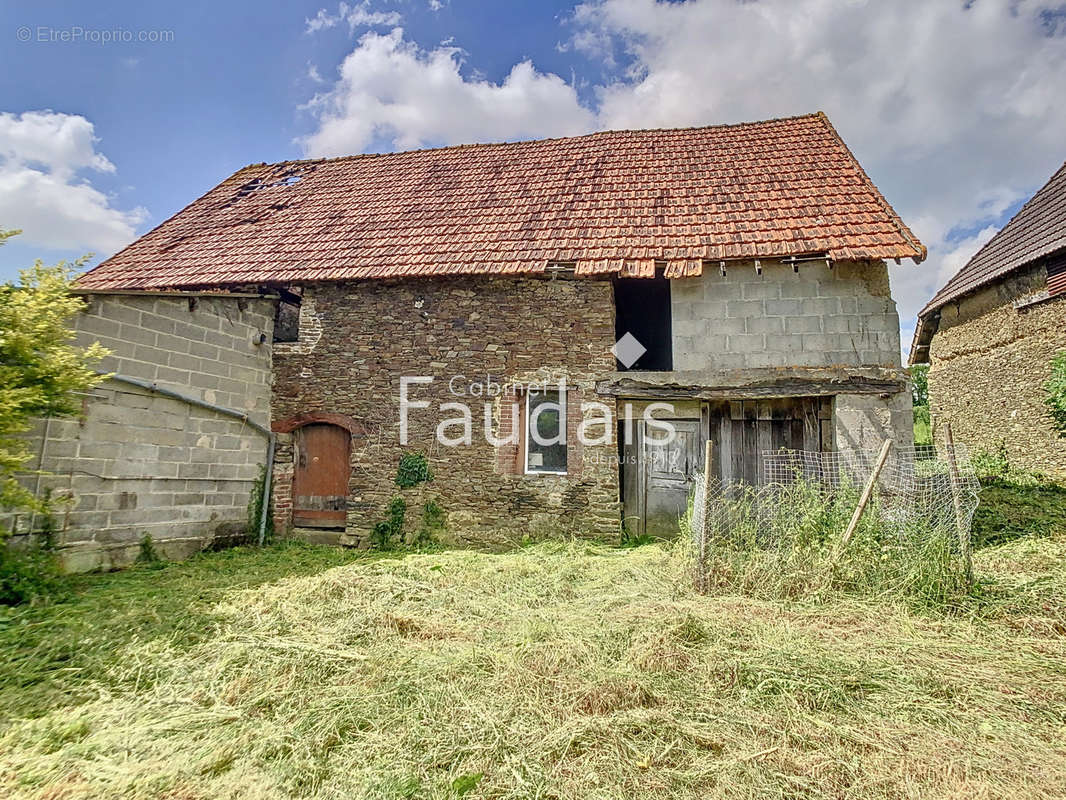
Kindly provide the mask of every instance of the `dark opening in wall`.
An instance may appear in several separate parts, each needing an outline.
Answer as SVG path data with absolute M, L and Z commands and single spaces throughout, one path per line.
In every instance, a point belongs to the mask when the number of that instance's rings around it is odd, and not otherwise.
M 672 371 L 672 356 L 670 282 L 658 269 L 654 278 L 620 278 L 614 280 L 614 293 L 616 312 L 615 331 L 617 344 L 616 349 L 618 369 L 657 371 Z M 627 357 L 627 343 L 620 342 L 628 332 L 646 351 L 632 362 Z
M 275 312 L 273 339 L 274 343 L 294 342 L 298 341 L 299 335 L 300 309 L 299 302 L 283 297 L 278 303 Z

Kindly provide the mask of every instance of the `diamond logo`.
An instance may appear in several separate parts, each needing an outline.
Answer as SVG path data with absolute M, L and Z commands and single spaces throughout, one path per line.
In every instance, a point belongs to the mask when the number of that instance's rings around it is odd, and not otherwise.
M 619 362 L 627 369 L 637 362 L 647 350 L 631 333 L 627 332 L 619 339 L 611 349 L 612 353 Z

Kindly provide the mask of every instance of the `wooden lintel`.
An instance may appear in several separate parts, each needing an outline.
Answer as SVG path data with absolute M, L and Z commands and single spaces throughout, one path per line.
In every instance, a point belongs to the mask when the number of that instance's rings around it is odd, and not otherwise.
M 905 384 L 901 381 L 877 380 L 852 380 L 848 381 L 801 381 L 768 385 L 759 385 L 728 387 L 684 386 L 674 385 L 652 385 L 629 382 L 614 383 L 603 381 L 598 383 L 596 391 L 599 395 L 642 398 L 667 397 L 708 400 L 732 400 L 824 396 L 844 394 L 893 394 L 904 390 Z

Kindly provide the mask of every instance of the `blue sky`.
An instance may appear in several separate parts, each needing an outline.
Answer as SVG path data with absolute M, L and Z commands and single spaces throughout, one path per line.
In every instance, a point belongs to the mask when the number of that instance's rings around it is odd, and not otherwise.
M 103 258 L 250 162 L 466 142 L 562 135 L 601 128 L 679 126 L 741 121 L 825 110 L 894 207 L 931 249 L 927 263 L 892 268 L 906 338 L 916 311 L 1066 158 L 1066 13 L 1063 2 L 977 0 L 971 3 L 856 0 L 694 0 L 673 4 L 644 0 L 593 0 L 587 3 L 408 0 L 340 4 L 261 2 L 72 2 L 6 3 L 0 13 L 0 228 L 24 228 L 26 233 L 0 250 L 0 277 L 7 278 L 39 256 L 49 262 L 93 250 Z

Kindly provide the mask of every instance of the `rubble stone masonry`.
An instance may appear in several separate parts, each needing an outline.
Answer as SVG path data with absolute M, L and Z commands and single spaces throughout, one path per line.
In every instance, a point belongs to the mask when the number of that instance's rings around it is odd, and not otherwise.
M 1066 440 L 1055 434 L 1045 409 L 1043 384 L 1050 375 L 1050 361 L 1055 354 L 1066 349 L 1066 297 L 1060 296 L 1015 308 L 1015 302 L 1037 297 L 1047 284 L 1044 267 L 1034 267 L 942 308 L 939 327 L 931 342 L 929 383 L 931 410 L 938 422 L 951 422 L 955 438 L 975 448 L 990 451 L 1004 447 L 1011 464 L 1066 478 Z
M 405 531 L 411 535 L 421 526 L 427 502 L 444 509 L 446 524 L 436 537 L 446 543 L 504 547 L 524 540 L 571 534 L 617 539 L 620 533 L 619 478 L 614 443 L 581 448 L 574 440 L 581 402 L 603 400 L 594 395 L 594 376 L 613 371 L 614 315 L 611 282 L 595 280 L 476 277 L 320 284 L 306 289 L 301 307 L 300 341 L 275 344 L 273 402 L 274 429 L 282 430 L 300 415 L 339 414 L 366 434 L 353 436 L 345 544 L 365 544 L 375 523 L 384 520 L 389 501 L 398 496 L 406 501 Z M 568 475 L 523 474 L 521 455 L 513 448 L 493 446 L 484 439 L 484 405 L 488 401 L 492 432 L 499 437 L 510 429 L 509 408 L 516 395 L 487 397 L 475 394 L 480 386 L 546 381 L 553 384 L 562 379 L 568 388 Z M 280 433 L 275 470 L 275 513 L 279 528 L 291 524 L 292 434 Z M 441 446 L 435 434 L 437 424 L 458 414 L 439 405 L 450 402 L 467 403 L 473 411 L 471 445 Z M 425 453 L 435 476 L 431 482 L 403 490 L 395 482 L 400 456 L 407 450 Z M 410 410 L 408 445 L 400 445 L 400 377 L 431 376 L 432 384 L 409 386 L 409 399 L 430 402 L 430 407 Z

